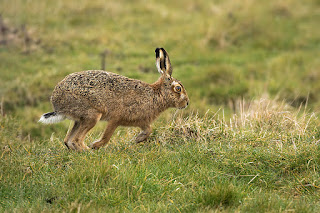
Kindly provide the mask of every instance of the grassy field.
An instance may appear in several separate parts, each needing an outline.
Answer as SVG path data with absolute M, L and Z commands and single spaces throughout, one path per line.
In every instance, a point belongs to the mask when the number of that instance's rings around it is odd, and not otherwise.
M 46 1 L 3 0 L 0 7 L 0 211 L 17 212 L 61 211 L 70 212 L 243 212 L 317 212 L 320 207 L 320 147 L 319 117 L 320 101 L 320 27 L 320 4 L 319 0 L 247 1 L 228 0 L 224 1 L 126 1 L 80 0 L 76 1 L 50 0 Z M 139 130 L 135 128 L 118 128 L 107 147 L 101 150 L 82 153 L 68 151 L 61 142 L 70 125 L 69 121 L 50 126 L 42 126 L 36 122 L 42 114 L 52 110 L 49 99 L 55 84 L 69 73 L 90 69 L 101 69 L 102 55 L 106 53 L 106 70 L 151 83 L 159 77 L 155 65 L 154 48 L 162 46 L 168 51 L 174 68 L 173 76 L 182 81 L 190 96 L 190 107 L 184 110 L 169 109 L 154 124 L 153 133 L 147 143 L 136 145 L 133 141 Z M 86 142 L 90 143 L 98 138 L 106 124 L 102 122 L 87 137 Z

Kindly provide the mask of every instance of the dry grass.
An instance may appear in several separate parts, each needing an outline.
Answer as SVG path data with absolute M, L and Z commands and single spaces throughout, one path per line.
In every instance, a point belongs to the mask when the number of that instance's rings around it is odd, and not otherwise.
M 199 141 L 211 141 L 222 135 L 235 139 L 242 134 L 255 136 L 262 140 L 265 139 L 279 140 L 282 142 L 286 142 L 293 138 L 298 138 L 301 142 L 306 136 L 309 137 L 314 132 L 316 132 L 316 128 L 319 124 L 318 116 L 314 113 L 308 113 L 306 107 L 301 107 L 297 109 L 285 103 L 285 102 L 267 98 L 263 98 L 251 101 L 252 102 L 241 101 L 239 107 L 240 111 L 227 120 L 225 119 L 223 110 L 219 110 L 215 115 L 210 116 L 208 111 L 203 118 L 196 114 L 185 118 L 178 116 L 174 118 L 171 124 L 166 127 L 162 137 L 175 139 L 175 137 L 182 137 L 184 141 L 188 141 L 192 140 Z M 314 143 L 318 143 L 318 141 L 314 141 Z

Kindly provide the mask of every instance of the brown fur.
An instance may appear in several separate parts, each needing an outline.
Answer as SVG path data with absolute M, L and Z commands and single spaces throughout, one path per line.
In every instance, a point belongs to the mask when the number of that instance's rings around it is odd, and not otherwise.
M 107 143 L 118 126 L 133 126 L 140 127 L 143 131 L 136 137 L 136 142 L 144 141 L 150 134 L 152 130 L 150 125 L 161 112 L 171 107 L 184 108 L 188 105 L 189 100 L 186 92 L 179 81 L 171 77 L 172 70 L 168 54 L 162 49 L 157 48 L 156 53 L 160 51 L 160 63 L 158 71 L 162 73 L 160 77 L 155 83 L 151 84 L 146 83 L 139 80 L 131 79 L 114 73 L 98 70 L 94 70 L 72 73 L 56 85 L 51 97 L 51 102 L 54 108 L 54 112 L 75 121 L 73 128 L 67 135 L 64 142 L 68 148 L 76 150 L 83 150 L 88 148 L 83 142 L 86 135 L 90 129 L 94 127 L 99 120 L 109 121 L 107 127 L 103 135 L 100 140 L 91 144 L 90 147 L 94 149 L 98 149 Z M 181 92 L 176 92 L 176 86 L 181 86 Z

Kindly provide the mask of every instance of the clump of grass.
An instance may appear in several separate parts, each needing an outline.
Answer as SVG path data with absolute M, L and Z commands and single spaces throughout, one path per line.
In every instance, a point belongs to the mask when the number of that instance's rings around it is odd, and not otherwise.
M 230 127 L 237 129 L 246 129 L 254 131 L 262 134 L 266 132 L 279 133 L 284 133 L 288 135 L 296 135 L 301 138 L 307 131 L 313 131 L 314 123 L 318 123 L 317 117 L 315 113 L 306 113 L 306 107 L 303 109 L 301 105 L 299 109 L 294 108 L 282 101 L 279 101 L 275 99 L 271 100 L 268 98 L 261 98 L 260 100 L 256 100 L 248 103 L 244 102 L 240 103 L 240 113 L 235 115 L 230 120 Z
M 243 190 L 240 188 L 235 187 L 232 183 L 225 183 L 217 182 L 212 188 L 202 193 L 200 197 L 199 198 L 199 203 L 205 208 L 223 209 L 232 208 L 239 206 L 243 200 L 244 194 Z
M 295 139 L 300 142 L 303 142 L 305 138 L 312 137 L 311 139 L 315 140 L 319 137 L 317 129 L 319 122 L 318 118 L 315 113 L 308 113 L 305 108 L 300 107 L 298 110 L 290 106 L 284 102 L 278 101 L 276 99 L 262 98 L 261 99 L 252 101 L 248 103 L 243 100 L 238 107 L 240 111 L 227 120 L 222 112 L 217 112 L 214 116 L 209 116 L 208 112 L 203 118 L 198 115 L 193 115 L 186 118 L 178 117 L 173 119 L 173 122 L 164 128 L 168 129 L 162 133 L 165 134 L 170 134 L 161 136 L 172 140 L 176 139 L 186 141 L 194 140 L 197 141 L 213 141 L 220 137 L 224 137 L 230 139 L 235 139 L 242 135 L 250 135 L 259 139 L 272 139 L 272 141 L 277 141 L 277 143 L 295 143 Z

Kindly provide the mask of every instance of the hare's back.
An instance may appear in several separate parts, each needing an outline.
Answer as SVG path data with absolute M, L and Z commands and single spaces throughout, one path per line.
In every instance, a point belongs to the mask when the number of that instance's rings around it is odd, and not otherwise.
M 122 79 L 125 79 L 126 77 L 113 73 L 100 70 L 88 70 L 90 71 L 86 71 L 78 72 L 70 74 L 64 78 L 61 82 L 59 82 L 57 86 L 62 87 L 60 88 L 75 91 L 79 91 L 91 89 L 96 88 L 105 88 L 112 87 L 112 85 L 116 83 Z
M 92 70 L 88 71 L 84 71 L 70 74 L 57 84 L 51 96 L 51 101 L 56 111 L 69 111 L 81 108 L 95 108 L 100 111 L 105 111 L 111 107 L 112 103 L 117 102 L 130 94 L 137 92 L 141 94 L 142 91 L 139 91 L 139 89 L 145 88 L 143 82 L 125 77 L 114 73 L 98 70 Z

